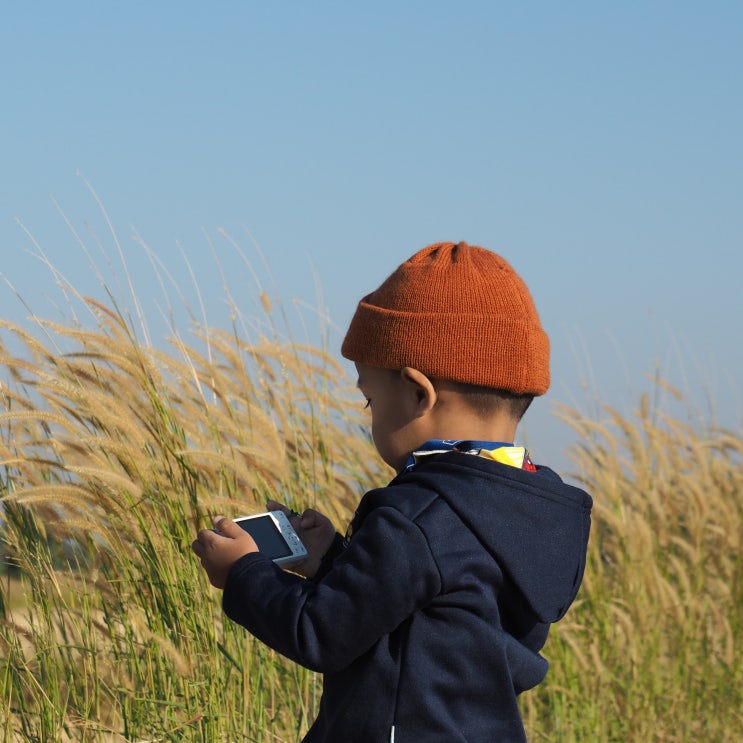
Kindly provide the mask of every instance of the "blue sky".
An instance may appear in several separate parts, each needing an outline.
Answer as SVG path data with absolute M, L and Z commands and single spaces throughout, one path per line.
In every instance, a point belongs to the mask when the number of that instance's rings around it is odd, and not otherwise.
M 329 348 L 335 355 L 356 302 L 413 252 L 431 242 L 463 239 L 503 253 L 528 282 L 553 345 L 553 388 L 528 414 L 522 432 L 539 459 L 563 464 L 562 449 L 571 436 L 550 412 L 557 401 L 589 409 L 594 398 L 628 412 L 657 368 L 704 412 L 710 402 L 720 423 L 740 429 L 743 413 L 740 379 L 743 373 L 743 4 L 736 2 L 338 2 L 79 2 L 6 4 L 0 24 L 0 272 L 37 314 L 56 319 L 65 311 L 51 273 L 36 256 L 38 244 L 50 261 L 81 293 L 102 294 L 79 239 L 85 243 L 108 282 L 123 281 L 122 255 L 157 343 L 165 301 L 144 242 L 192 305 L 197 306 L 192 270 L 211 325 L 229 323 L 221 271 L 245 315 L 261 314 L 253 272 L 313 338 L 320 309 L 332 319 Z M 26 323 L 27 311 L 5 282 L 0 285 L 0 315 Z M 171 307 L 182 302 L 166 278 Z

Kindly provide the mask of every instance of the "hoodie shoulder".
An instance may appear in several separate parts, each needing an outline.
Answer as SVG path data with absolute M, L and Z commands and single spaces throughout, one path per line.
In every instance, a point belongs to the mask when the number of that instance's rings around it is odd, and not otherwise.
M 542 622 L 555 622 L 565 614 L 576 595 L 584 574 L 592 503 L 590 495 L 581 489 L 563 482 L 557 473 L 546 467 L 530 472 L 462 453 L 447 453 L 421 465 L 411 472 L 392 481 L 406 488 L 414 486 L 442 498 L 464 525 L 476 536 L 483 547 L 497 562 L 509 581 Z

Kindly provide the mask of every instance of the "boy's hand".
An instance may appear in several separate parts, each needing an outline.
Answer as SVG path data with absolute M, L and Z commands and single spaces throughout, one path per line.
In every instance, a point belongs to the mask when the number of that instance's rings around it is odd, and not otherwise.
M 232 520 L 222 516 L 217 516 L 214 521 L 215 530 L 207 529 L 199 531 L 197 538 L 192 544 L 192 550 L 199 557 L 212 585 L 220 589 L 224 589 L 231 566 L 240 558 L 246 554 L 259 551 L 253 537 L 245 531 Z
M 307 550 L 307 557 L 302 561 L 291 566 L 291 571 L 309 578 L 314 577 L 320 565 L 321 561 L 333 542 L 336 530 L 331 521 L 327 517 L 313 509 L 306 509 L 303 514 L 299 514 L 285 506 L 269 499 L 266 506 L 269 511 L 282 511 L 289 518 L 290 522 Z

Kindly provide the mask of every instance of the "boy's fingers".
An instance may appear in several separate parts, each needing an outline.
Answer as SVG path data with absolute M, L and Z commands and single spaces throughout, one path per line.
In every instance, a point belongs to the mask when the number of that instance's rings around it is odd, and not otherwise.
M 318 523 L 319 519 L 319 513 L 312 509 L 307 509 L 301 516 L 301 526 L 306 529 L 312 528 Z
M 304 515 L 292 509 L 287 506 L 272 500 L 268 500 L 266 506 L 268 511 L 282 511 L 287 517 L 292 518 L 297 517 L 302 518 Z
M 197 534 L 196 540 L 194 541 L 192 546 L 196 552 L 196 546 L 199 545 L 200 549 L 204 550 L 208 545 L 217 535 L 214 530 L 210 529 L 201 529 Z
M 228 537 L 234 538 L 246 532 L 232 520 L 223 516 L 217 516 L 214 520 L 214 528 L 222 535 Z

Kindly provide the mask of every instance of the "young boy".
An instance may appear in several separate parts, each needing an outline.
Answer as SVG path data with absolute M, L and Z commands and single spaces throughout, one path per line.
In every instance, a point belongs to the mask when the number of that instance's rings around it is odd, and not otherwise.
M 253 539 L 229 519 L 217 517 L 214 530 L 202 530 L 192 546 L 214 586 L 222 589 L 225 613 L 267 644 L 298 663 L 325 674 L 319 715 L 304 742 L 363 743 L 488 743 L 526 740 L 516 697 L 545 678 L 548 662 L 540 655 L 550 624 L 561 618 L 573 601 L 583 576 L 592 502 L 586 492 L 563 483 L 552 470 L 532 465 L 524 450 L 513 445 L 517 424 L 534 396 L 546 393 L 549 385 L 549 344 L 526 286 L 505 260 L 490 251 L 463 243 L 440 243 L 417 252 L 359 304 L 342 346 L 343 355 L 357 364 L 359 387 L 371 410 L 373 440 L 381 456 L 399 474 L 387 485 L 364 495 L 344 541 L 326 518 L 311 509 L 300 516 L 275 503 L 268 504 L 289 514 L 309 553 L 299 575 L 282 571 L 258 551 Z

